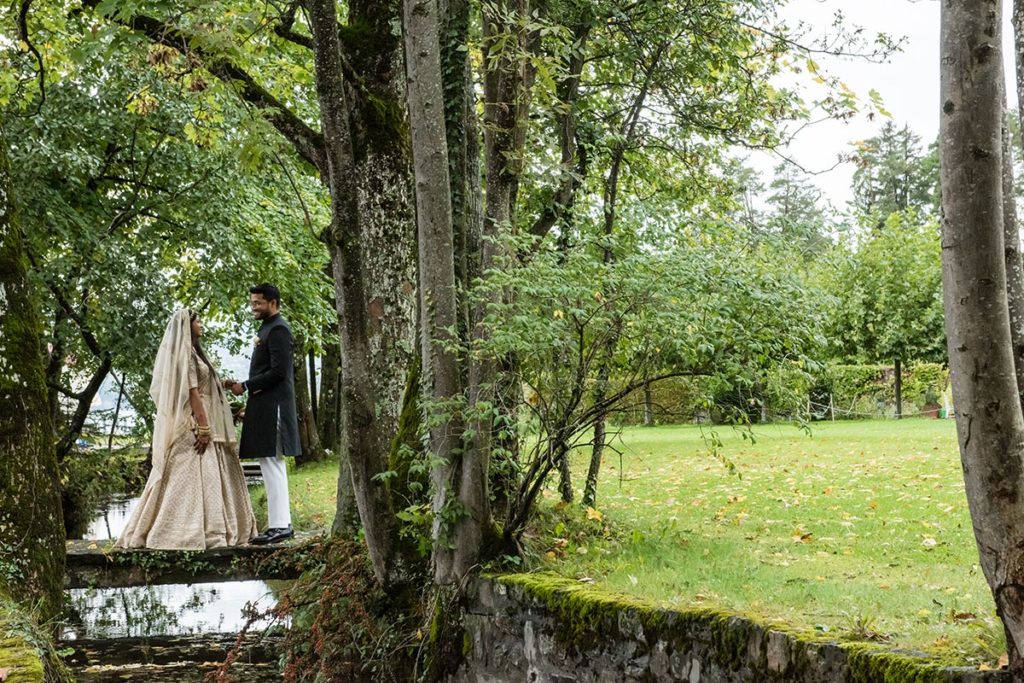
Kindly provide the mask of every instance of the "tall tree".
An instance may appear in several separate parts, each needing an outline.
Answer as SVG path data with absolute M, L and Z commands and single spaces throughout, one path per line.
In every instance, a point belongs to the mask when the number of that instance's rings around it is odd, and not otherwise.
M 926 153 L 922 150 L 920 138 L 906 124 L 902 128 L 888 120 L 877 135 L 856 144 L 853 156 L 856 165 L 853 178 L 854 206 L 869 225 L 880 225 L 891 213 L 911 209 L 926 211 L 936 208 L 938 177 L 936 150 Z
M 831 337 L 839 342 L 842 352 L 860 361 L 877 362 L 891 361 L 895 364 L 896 416 L 902 417 L 902 367 L 912 361 L 942 362 L 944 355 L 943 311 L 940 297 L 941 263 L 939 235 L 933 219 L 924 219 L 913 210 L 905 212 L 894 212 L 849 252 L 836 277 L 838 305 Z
M 455 582 L 461 575 L 453 564 L 455 544 L 472 543 L 472 539 L 448 527 L 459 489 L 457 478 L 463 434 L 459 403 L 462 387 L 453 334 L 457 329 L 458 306 L 456 284 L 452 202 L 442 86 L 439 20 L 436 0 L 405 0 L 403 17 L 410 124 L 415 177 L 419 254 L 419 281 L 423 400 L 426 407 L 425 421 L 429 428 L 429 450 L 439 463 L 432 468 L 434 535 L 433 561 L 435 581 L 444 584 Z
M 944 304 L 948 335 L 948 351 L 965 488 L 982 567 L 1006 635 L 1011 681 L 1024 681 L 1024 494 L 1024 421 L 1015 371 L 1007 295 L 1002 187 L 1003 64 L 1001 46 L 1001 3 L 953 0 L 942 5 L 940 126 Z
M 24 236 L 15 214 L 6 138 L 0 127 L 0 341 L 0 494 L 4 501 L 0 519 L 0 590 L 27 606 L 38 605 L 41 621 L 53 619 L 61 612 L 64 572 L 64 531 L 59 492 L 59 479 L 47 403 L 39 323 L 26 276 L 26 261 L 23 249 Z
M 781 243 L 790 247 L 806 259 L 820 253 L 829 244 L 826 234 L 828 218 L 825 211 L 820 204 L 822 192 L 808 181 L 793 164 L 785 162 L 776 166 L 768 186 L 769 193 L 766 199 L 769 210 L 766 218 L 769 231 L 781 239 Z

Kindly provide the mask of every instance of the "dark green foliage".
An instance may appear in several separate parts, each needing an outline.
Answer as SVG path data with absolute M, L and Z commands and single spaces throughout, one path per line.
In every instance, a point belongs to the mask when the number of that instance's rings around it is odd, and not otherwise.
M 891 363 L 900 359 L 904 364 L 916 361 L 945 362 L 946 344 L 942 306 L 939 225 L 934 221 L 912 210 L 891 214 L 876 228 L 863 235 L 861 239 L 847 241 L 838 250 L 832 276 L 834 284 L 832 290 L 837 302 L 830 317 L 828 332 L 834 355 L 849 362 Z
M 853 177 L 854 205 L 864 226 L 880 226 L 892 213 L 915 210 L 925 213 L 938 213 L 938 150 L 936 145 L 926 153 L 921 148 L 920 138 L 906 124 L 901 128 L 891 121 L 887 121 L 877 135 L 857 143 L 853 156 L 856 166 Z
M 79 538 L 83 534 L 98 505 L 107 500 L 114 494 L 133 494 L 141 491 L 147 475 L 146 452 L 135 448 L 120 448 L 110 452 L 100 447 L 76 452 L 75 457 L 65 458 L 60 464 L 60 478 L 65 527 L 70 538 Z

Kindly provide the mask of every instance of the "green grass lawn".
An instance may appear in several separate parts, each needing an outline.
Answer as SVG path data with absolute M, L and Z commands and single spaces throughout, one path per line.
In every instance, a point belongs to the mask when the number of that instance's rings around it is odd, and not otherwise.
M 549 510 L 557 495 L 552 489 L 545 500 L 556 539 L 542 533 L 533 545 L 546 545 L 546 568 L 566 576 L 588 577 L 604 588 L 681 607 L 698 605 L 721 607 L 837 638 L 870 639 L 942 655 L 960 663 L 993 663 L 1003 650 L 1002 633 L 977 558 L 960 469 L 954 423 L 950 420 L 903 420 L 815 423 L 810 436 L 790 425 L 756 426 L 754 444 L 730 428 L 717 428 L 723 455 L 735 465 L 735 475 L 709 451 L 699 426 L 628 428 L 615 445 L 623 454 L 606 457 L 595 510 L 588 514 Z M 580 453 L 573 467 L 577 477 L 584 477 L 588 453 Z
M 814 423 L 811 436 L 790 425 L 757 426 L 753 444 L 732 428 L 716 427 L 724 456 L 736 466 L 734 475 L 708 448 L 699 426 L 627 428 L 614 443 L 623 456 L 607 451 L 595 511 L 557 505 L 554 481 L 541 506 L 541 515 L 528 536 L 528 566 L 596 582 L 597 586 L 679 607 L 719 607 L 837 639 L 865 639 L 937 654 L 959 664 L 993 664 L 1004 649 L 1001 627 L 979 566 L 965 499 L 953 420 L 912 419 Z M 295 528 L 329 527 L 334 515 L 337 465 L 319 464 L 289 473 Z M 578 499 L 589 453 L 578 453 L 574 465 Z M 254 491 L 259 522 L 266 520 L 261 491 Z
M 295 468 L 293 460 L 289 457 L 288 464 L 289 491 L 293 526 L 296 530 L 306 530 L 329 529 L 335 516 L 338 480 L 338 463 L 332 460 L 325 462 L 309 464 L 300 468 Z M 262 484 L 250 488 L 254 511 L 259 528 L 263 529 L 267 521 L 266 506 L 266 496 L 264 488 Z

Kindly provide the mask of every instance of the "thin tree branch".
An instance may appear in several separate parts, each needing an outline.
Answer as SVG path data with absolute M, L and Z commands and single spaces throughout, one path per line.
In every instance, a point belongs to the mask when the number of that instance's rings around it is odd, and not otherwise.
M 301 157 L 316 168 L 324 178 L 328 172 L 324 148 L 325 144 L 322 134 L 312 128 L 262 86 L 245 70 L 223 55 L 212 54 L 193 45 L 189 35 L 158 19 L 144 15 L 135 15 L 111 20 L 149 38 L 152 42 L 172 48 L 184 54 L 197 56 L 204 60 L 204 66 L 213 75 L 233 87 L 240 98 L 267 112 L 267 119 L 293 146 Z M 83 6 L 94 10 L 100 0 L 84 0 Z

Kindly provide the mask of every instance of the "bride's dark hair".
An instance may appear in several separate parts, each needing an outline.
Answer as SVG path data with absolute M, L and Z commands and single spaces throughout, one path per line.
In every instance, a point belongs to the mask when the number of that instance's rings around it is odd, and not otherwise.
M 216 372 L 212 364 L 207 357 L 198 337 L 192 339 L 192 345 L 200 359 L 216 374 Z M 192 309 L 188 309 L 189 319 L 190 324 L 198 318 L 198 312 Z

